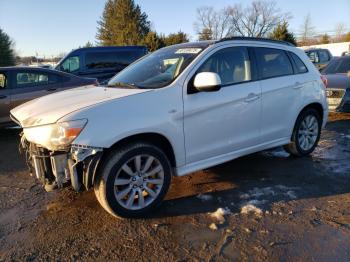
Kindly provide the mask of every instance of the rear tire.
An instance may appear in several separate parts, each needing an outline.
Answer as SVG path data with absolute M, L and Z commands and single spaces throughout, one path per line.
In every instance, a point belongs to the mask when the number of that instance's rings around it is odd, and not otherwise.
M 290 144 L 284 146 L 285 150 L 292 155 L 300 157 L 301 156 L 306 156 L 312 153 L 316 147 L 320 138 L 322 122 L 322 120 L 318 112 L 314 108 L 310 108 L 301 112 L 297 119 L 292 135 Z
M 94 184 L 94 190 L 98 201 L 105 210 L 114 216 L 125 217 L 129 218 L 134 217 L 143 217 L 156 208 L 163 200 L 169 188 L 172 172 L 172 168 L 168 159 L 162 150 L 155 146 L 144 142 L 134 143 L 112 151 L 105 160 L 99 172 L 98 177 Z

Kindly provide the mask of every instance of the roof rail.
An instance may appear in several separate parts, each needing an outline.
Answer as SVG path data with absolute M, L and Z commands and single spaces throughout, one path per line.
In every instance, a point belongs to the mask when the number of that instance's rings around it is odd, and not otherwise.
M 250 37 L 226 37 L 228 38 L 223 38 L 217 41 L 220 42 L 236 40 L 240 40 L 257 41 L 261 41 L 273 43 L 280 44 L 282 44 L 290 46 L 294 46 L 294 45 L 288 42 L 279 40 L 270 39 L 266 38 Z

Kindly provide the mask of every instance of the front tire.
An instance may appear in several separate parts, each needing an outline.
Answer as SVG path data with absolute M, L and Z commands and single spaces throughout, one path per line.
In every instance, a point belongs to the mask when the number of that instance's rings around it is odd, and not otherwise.
M 151 144 L 141 142 L 128 145 L 113 151 L 108 155 L 100 170 L 98 178 L 95 182 L 94 189 L 97 198 L 102 207 L 107 211 L 114 216 L 127 217 L 144 217 L 161 203 L 168 191 L 171 179 L 172 168 L 167 157 L 161 149 Z
M 299 115 L 295 125 L 291 139 L 291 143 L 283 147 L 289 153 L 295 156 L 306 156 L 312 153 L 316 147 L 320 138 L 322 122 L 322 120 L 318 112 L 314 108 L 310 108 L 305 110 Z

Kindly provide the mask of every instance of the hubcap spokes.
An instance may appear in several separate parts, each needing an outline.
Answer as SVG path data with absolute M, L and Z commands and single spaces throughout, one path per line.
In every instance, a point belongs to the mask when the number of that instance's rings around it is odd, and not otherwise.
M 138 155 L 128 160 L 118 171 L 114 183 L 114 191 L 117 202 L 125 208 L 133 210 L 141 209 L 147 206 L 153 202 L 159 194 L 164 182 L 164 170 L 159 160 L 152 156 L 148 155 Z
M 298 138 L 299 144 L 302 149 L 306 151 L 311 149 L 314 145 L 317 139 L 319 130 L 318 122 L 315 116 L 311 115 L 308 115 L 302 122 L 299 129 L 298 134 Z

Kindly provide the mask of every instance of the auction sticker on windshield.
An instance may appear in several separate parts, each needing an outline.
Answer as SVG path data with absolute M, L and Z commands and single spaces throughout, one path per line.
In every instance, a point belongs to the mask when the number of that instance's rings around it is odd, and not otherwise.
M 203 49 L 199 48 L 182 48 L 184 49 L 179 49 L 174 53 L 179 54 L 196 54 L 198 53 Z

